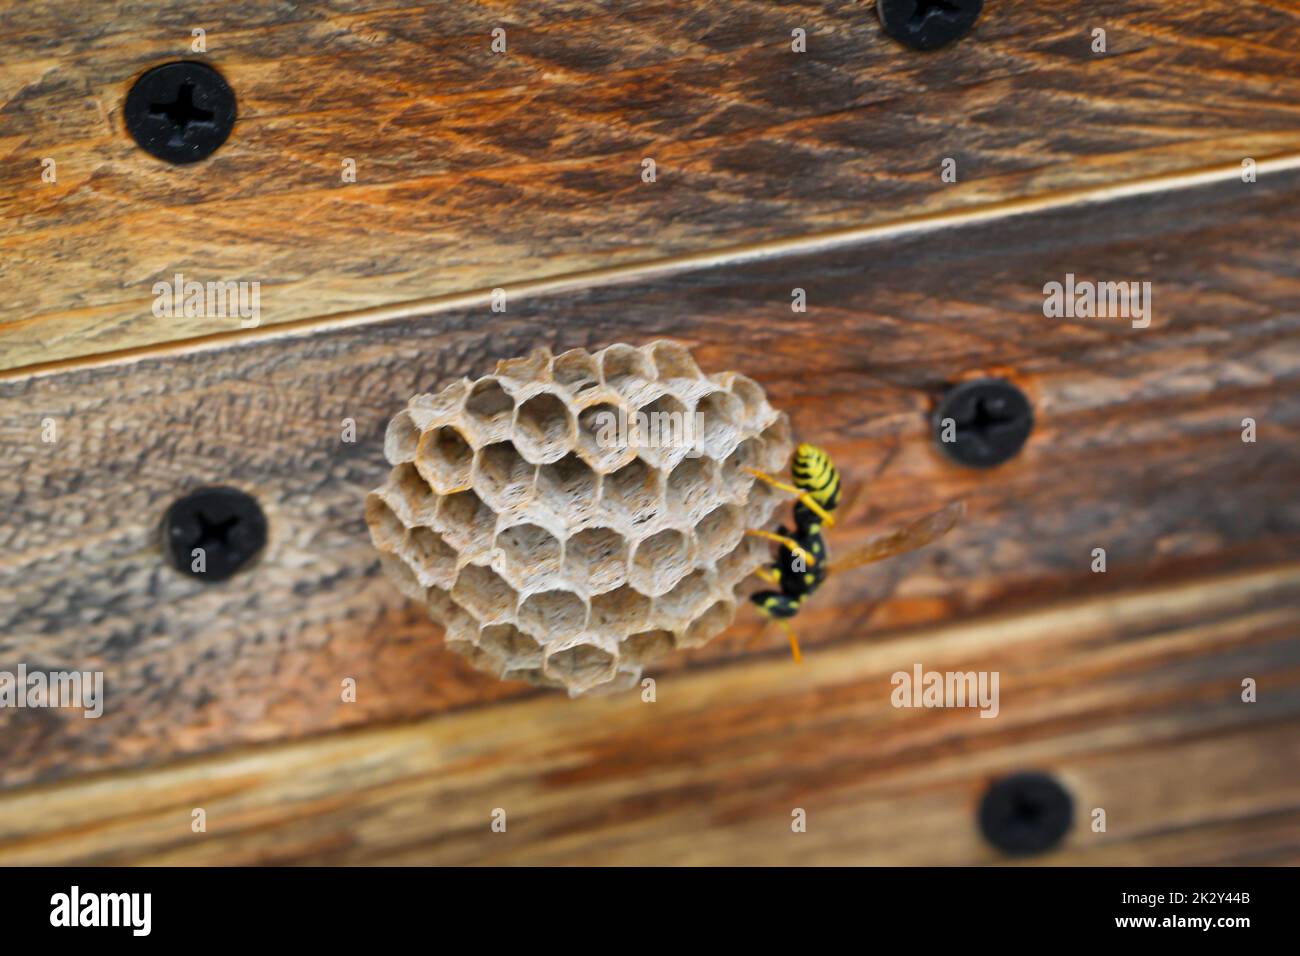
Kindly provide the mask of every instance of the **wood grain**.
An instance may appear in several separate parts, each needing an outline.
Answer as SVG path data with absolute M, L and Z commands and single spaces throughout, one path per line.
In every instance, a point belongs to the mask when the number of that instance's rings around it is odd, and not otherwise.
M 1122 0 L 1006 0 L 989 6 L 972 35 L 950 49 L 922 56 L 886 39 L 871 3 L 609 2 L 382 4 L 377 2 L 284 4 L 54 0 L 35 6 L 8 1 L 0 4 L 0 279 L 7 296 L 0 327 L 0 369 L 238 330 L 237 320 L 154 318 L 152 283 L 174 276 L 261 282 L 262 323 L 272 324 L 606 267 L 961 208 L 1300 151 L 1300 12 L 1292 1 L 1214 0 L 1193 4 Z M 123 129 L 121 105 L 134 78 L 160 61 L 204 57 L 227 75 L 239 98 L 239 121 L 231 139 L 209 162 L 171 168 L 138 151 Z M 508 54 L 489 53 L 490 30 L 507 28 Z M 207 30 L 207 54 L 189 52 L 193 27 Z M 940 181 L 941 160 L 957 159 L 958 183 Z M 790 52 L 793 28 L 807 30 L 808 53 Z M 658 182 L 641 183 L 641 160 L 656 159 Z M 1107 54 L 1090 51 L 1095 27 L 1107 29 Z M 43 158 L 57 160 L 58 182 L 41 182 Z M 358 163 L 357 183 L 340 181 L 345 156 Z
M 1106 595 L 1011 617 L 926 629 L 886 643 L 848 642 L 811 654 L 802 668 L 778 658 L 658 678 L 654 703 L 635 696 L 573 701 L 550 695 L 393 727 L 371 729 L 0 795 L 0 864 L 776 864 L 984 864 L 1003 859 L 979 838 L 973 815 L 985 786 L 1005 773 L 1031 767 L 1052 772 L 1073 794 L 1076 816 L 1062 848 L 1040 861 L 1069 864 L 1300 864 L 1300 563 L 1218 576 L 1122 596 Z M 984 720 L 971 710 L 897 709 L 890 704 L 892 673 L 918 663 L 932 670 L 999 670 L 1000 714 Z M 1258 678 L 1258 702 L 1241 701 L 1241 679 Z M 791 832 L 792 809 L 805 809 L 807 833 Z M 194 808 L 206 810 L 207 831 L 191 831 Z M 506 810 L 506 832 L 489 829 L 495 808 Z M 1106 832 L 1091 830 L 1094 808 L 1106 810 Z
M 1300 172 L 1061 210 L 818 253 L 691 271 L 642 282 L 513 301 L 505 314 L 480 307 L 116 364 L 0 380 L 0 436 L 11 464 L 0 476 L 0 663 L 104 669 L 110 709 L 99 721 L 42 709 L 0 712 L 1 782 L 11 786 L 480 704 L 522 691 L 472 673 L 440 647 L 435 627 L 381 578 L 361 518 L 361 496 L 387 472 L 379 447 L 386 421 L 409 397 L 543 343 L 557 349 L 672 336 L 690 343 L 706 369 L 738 368 L 757 378 L 793 417 L 796 435 L 827 445 L 852 485 L 871 483 L 866 506 L 832 538 L 832 551 L 952 499 L 968 501 L 968 520 L 935 549 L 829 581 L 799 620 L 810 659 L 839 642 L 855 647 L 905 627 L 1032 608 L 1066 596 L 1097 595 L 1293 559 L 1299 554 L 1300 304 Z M 201 586 L 162 566 L 157 524 L 172 498 L 202 483 L 245 485 L 269 512 L 273 543 L 257 568 L 222 586 Z M 1034 399 L 1038 426 L 1023 454 L 996 472 L 973 472 L 949 463 L 931 446 L 926 415 L 943 383 L 989 365 L 1009 369 Z M 1117 320 L 1044 319 L 1042 286 L 1070 272 L 1098 280 L 1152 280 L 1155 316 L 1148 330 Z M 668 663 L 668 670 L 762 653 L 784 660 L 783 638 L 748 618 L 710 647 Z M 808 290 L 809 313 L 790 312 L 791 288 Z M 359 681 L 357 704 L 339 702 L 342 678 Z M 1260 440 L 1242 443 L 1241 420 L 1256 418 Z M 1108 573 L 1090 572 L 1095 547 L 1107 548 Z M 58 422 L 60 441 L 41 442 L 42 419 Z M 358 443 L 340 441 L 343 419 L 357 421 Z

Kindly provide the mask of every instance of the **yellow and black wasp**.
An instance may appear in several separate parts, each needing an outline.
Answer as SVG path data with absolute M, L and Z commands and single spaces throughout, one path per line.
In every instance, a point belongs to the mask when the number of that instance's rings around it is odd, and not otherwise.
M 796 615 L 805 600 L 821 586 L 830 568 L 823 529 L 835 525 L 833 514 L 841 502 L 841 476 L 827 452 L 806 442 L 799 445 L 792 460 L 792 485 L 755 469 L 745 469 L 776 489 L 795 495 L 792 531 L 782 526 L 775 532 L 753 529 L 746 533 L 770 540 L 780 545 L 774 562 L 756 573 L 776 590 L 761 590 L 750 597 L 760 612 L 786 630 L 795 661 L 802 660 L 797 637 L 786 621 Z M 964 503 L 959 501 L 929 514 L 897 530 L 875 537 L 834 564 L 837 570 L 848 570 L 924 546 L 952 530 L 964 511 Z

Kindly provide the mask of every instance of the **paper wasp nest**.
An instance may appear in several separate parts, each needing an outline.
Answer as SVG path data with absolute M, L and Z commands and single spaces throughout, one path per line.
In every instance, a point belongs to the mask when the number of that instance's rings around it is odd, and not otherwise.
M 495 374 L 452 384 L 435 395 L 416 395 L 388 426 L 384 451 L 393 468 L 386 484 L 366 497 L 366 520 L 385 567 L 405 594 L 423 603 L 446 630 L 447 643 L 479 668 L 500 677 L 565 688 L 574 696 L 596 688 L 628 687 L 638 682 L 643 664 L 677 647 L 701 646 L 728 627 L 735 616 L 740 583 L 769 558 L 768 547 L 744 531 L 767 526 L 783 498 L 741 468 L 781 471 L 792 453 L 788 419 L 770 406 L 757 383 L 733 372 L 704 376 L 685 347 L 659 340 L 642 348 L 616 344 L 594 354 L 578 349 L 554 357 L 546 350 L 499 363 Z

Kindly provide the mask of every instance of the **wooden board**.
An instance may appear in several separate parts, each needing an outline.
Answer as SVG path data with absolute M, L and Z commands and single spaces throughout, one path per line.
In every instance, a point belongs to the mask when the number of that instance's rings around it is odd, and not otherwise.
M 990 3 L 971 37 L 946 50 L 922 55 L 887 40 L 871 3 L 603 2 L 383 4 L 374 2 L 282 4 L 55 0 L 37 5 L 0 2 L 0 282 L 7 296 L 0 320 L 0 369 L 238 331 L 235 319 L 157 319 L 151 311 L 156 280 L 259 281 L 263 324 L 276 324 L 558 276 L 925 216 L 1080 189 L 1104 192 L 1117 183 L 1300 153 L 1300 20 L 1294 3 L 1271 0 L 1208 0 L 1194 4 L 1123 0 L 1006 0 Z M 227 75 L 240 101 L 233 138 L 209 161 L 187 168 L 168 167 L 138 150 L 123 129 L 122 103 L 133 80 L 152 65 L 183 57 L 206 59 Z M 507 29 L 507 53 L 490 53 L 491 29 Z M 207 53 L 191 53 L 191 29 L 206 30 Z M 806 30 L 808 52 L 791 52 L 791 31 Z M 957 161 L 957 183 L 940 179 L 944 158 Z M 657 182 L 640 180 L 645 156 L 657 162 Z M 357 182 L 341 181 L 344 158 L 357 161 Z M 1107 30 L 1107 53 L 1092 52 L 1095 28 Z M 43 159 L 57 162 L 57 182 L 41 181 Z
M 1126 596 L 1104 596 L 1028 614 L 931 629 L 886 642 L 850 641 L 812 653 L 801 668 L 779 658 L 659 677 L 653 703 L 634 697 L 572 701 L 549 695 L 400 726 L 363 731 L 0 795 L 0 864 L 341 864 L 982 864 L 1003 859 L 979 838 L 973 813 L 989 780 L 1026 766 L 1052 771 L 1072 793 L 1076 813 L 1064 846 L 1044 861 L 1077 864 L 1300 864 L 1300 563 L 1235 575 L 1220 575 Z M 892 673 L 918 663 L 935 670 L 1000 670 L 1000 714 L 989 721 L 968 710 L 895 709 L 890 702 Z M 1258 678 L 1259 701 L 1241 702 L 1241 678 Z M 794 808 L 806 811 L 807 832 L 791 832 Z M 496 808 L 506 811 L 505 833 L 490 829 Z M 192 831 L 194 809 L 206 812 L 206 832 Z M 1097 808 L 1107 811 L 1105 833 L 1091 829 Z
M 834 534 L 832 549 L 958 497 L 969 502 L 968 521 L 935 549 L 830 581 L 799 621 L 811 657 L 838 641 L 858 645 L 892 629 L 1033 607 L 1068 596 L 1106 593 L 1290 559 L 1299 554 L 1300 279 L 1300 172 L 1278 172 L 1248 186 L 1238 180 L 810 252 L 512 301 L 506 314 L 482 305 L 365 324 L 0 380 L 0 437 L 16 465 L 1 476 L 0 659 L 105 669 L 111 714 L 98 722 L 40 711 L 0 712 L 0 730 L 10 751 L 0 777 L 9 786 L 475 705 L 523 692 L 473 673 L 440 648 L 436 629 L 380 576 L 361 521 L 361 497 L 386 474 L 379 446 L 385 424 L 407 397 L 543 343 L 556 349 L 676 336 L 692 344 L 706 369 L 737 368 L 757 378 L 792 416 L 796 434 L 827 445 L 853 484 L 871 482 L 866 508 Z M 227 482 L 248 487 L 269 512 L 273 542 L 259 567 L 223 586 L 201 586 L 162 566 L 157 524 L 172 498 L 197 485 Z M 995 472 L 974 472 L 951 464 L 933 448 L 926 416 L 943 383 L 989 365 L 1010 367 L 1034 400 L 1039 424 L 1022 456 Z M 1045 319 L 1042 286 L 1070 272 L 1097 279 L 1153 281 L 1153 322 L 1143 330 L 1123 320 Z M 749 652 L 786 658 L 780 633 L 761 636 L 753 615 L 712 646 L 669 663 L 705 666 Z M 791 288 L 807 289 L 810 311 L 791 313 Z M 339 702 L 342 678 L 358 680 L 357 704 Z M 1090 571 L 1095 547 L 1108 550 L 1108 573 Z M 58 422 L 60 441 L 41 442 L 42 419 Z M 340 441 L 344 418 L 356 419 L 359 442 Z M 1259 441 L 1242 443 L 1243 418 L 1257 420 Z

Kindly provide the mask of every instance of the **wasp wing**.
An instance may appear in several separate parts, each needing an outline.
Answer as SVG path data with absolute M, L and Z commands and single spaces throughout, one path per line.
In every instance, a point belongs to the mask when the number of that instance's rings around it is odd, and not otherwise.
M 965 505 L 963 501 L 958 501 L 914 521 L 894 531 L 872 538 L 864 545 L 854 549 L 841 556 L 831 555 L 829 569 L 836 572 L 849 570 L 922 547 L 949 532 L 957 523 L 964 513 Z

